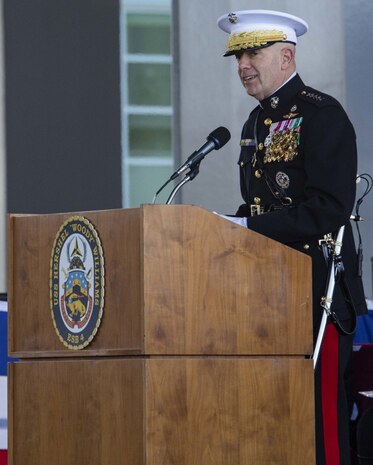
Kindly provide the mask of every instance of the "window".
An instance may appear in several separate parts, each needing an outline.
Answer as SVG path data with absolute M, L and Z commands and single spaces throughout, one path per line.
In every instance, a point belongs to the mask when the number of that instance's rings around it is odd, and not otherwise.
M 143 203 L 151 203 L 155 192 L 172 175 L 173 163 L 171 140 L 172 108 L 171 95 L 171 66 L 172 62 L 170 45 L 171 11 L 171 0 L 121 0 L 121 78 L 122 120 L 122 203 L 124 207 L 136 207 Z

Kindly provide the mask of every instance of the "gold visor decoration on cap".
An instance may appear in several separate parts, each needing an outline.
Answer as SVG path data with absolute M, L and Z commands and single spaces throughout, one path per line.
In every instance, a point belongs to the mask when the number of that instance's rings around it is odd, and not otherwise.
M 266 45 L 270 42 L 286 41 L 287 35 L 283 31 L 277 30 L 257 30 L 259 31 L 245 32 L 239 33 L 231 35 L 228 40 L 227 47 L 227 52 L 230 52 L 247 49 L 261 46 Z

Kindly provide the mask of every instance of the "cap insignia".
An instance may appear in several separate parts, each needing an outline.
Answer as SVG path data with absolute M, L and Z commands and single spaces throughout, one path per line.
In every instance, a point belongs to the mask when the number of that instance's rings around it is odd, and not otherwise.
M 233 34 L 229 37 L 227 45 L 227 51 L 232 52 L 261 46 L 266 45 L 270 42 L 275 42 L 284 41 L 287 39 L 287 35 L 283 31 L 277 30 L 257 30 L 257 31 L 237 33 L 238 34 Z
M 238 22 L 238 18 L 236 14 L 234 13 L 229 13 L 228 16 L 229 22 L 233 24 L 236 24 Z

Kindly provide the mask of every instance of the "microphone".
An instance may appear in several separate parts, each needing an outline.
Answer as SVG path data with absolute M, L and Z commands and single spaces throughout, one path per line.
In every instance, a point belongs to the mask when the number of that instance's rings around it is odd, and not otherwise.
M 186 162 L 177 169 L 173 174 L 169 180 L 173 180 L 177 177 L 182 173 L 188 169 L 192 169 L 196 165 L 209 153 L 213 150 L 217 150 L 224 146 L 230 139 L 231 135 L 228 129 L 224 127 L 218 127 L 207 136 L 207 142 L 200 148 L 191 155 L 189 157 Z

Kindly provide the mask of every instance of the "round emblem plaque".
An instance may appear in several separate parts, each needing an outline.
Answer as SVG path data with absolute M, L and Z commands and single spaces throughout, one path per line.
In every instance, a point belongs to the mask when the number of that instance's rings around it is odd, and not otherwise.
M 101 243 L 97 232 L 93 225 L 86 218 L 79 216 L 72 216 L 65 221 L 57 233 L 52 250 L 50 268 L 50 300 L 53 323 L 58 336 L 62 343 L 70 349 L 77 350 L 85 348 L 93 339 L 96 334 L 102 318 L 104 303 L 104 258 Z

